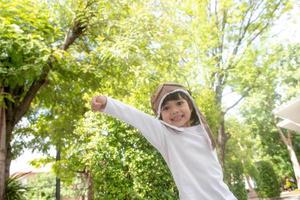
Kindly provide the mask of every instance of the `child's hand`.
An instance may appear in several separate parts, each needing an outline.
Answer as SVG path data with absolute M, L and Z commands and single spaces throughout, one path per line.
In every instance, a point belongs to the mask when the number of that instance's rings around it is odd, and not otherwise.
M 107 97 L 105 96 L 95 96 L 94 98 L 93 96 L 91 103 L 91 107 L 92 111 L 101 111 L 99 112 L 103 111 L 104 107 L 105 108 L 107 101 Z

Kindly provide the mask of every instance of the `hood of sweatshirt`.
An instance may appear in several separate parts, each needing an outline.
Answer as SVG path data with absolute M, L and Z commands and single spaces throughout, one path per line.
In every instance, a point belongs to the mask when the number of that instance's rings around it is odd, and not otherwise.
M 192 97 L 191 98 L 191 93 L 183 86 L 179 84 L 175 83 L 165 83 L 161 85 L 160 85 L 151 97 L 151 105 L 154 112 L 157 118 L 161 117 L 160 116 L 161 110 L 161 106 L 165 98 L 170 94 L 177 92 L 182 92 L 187 95 L 190 99 L 192 103 L 200 122 L 200 125 L 205 129 L 208 136 L 209 136 L 210 142 L 211 145 L 214 150 L 215 146 L 215 142 L 213 138 L 212 133 L 208 125 L 204 116 L 196 105 Z M 169 124 L 165 123 L 163 123 L 174 129 L 180 132 L 182 128 L 173 126 Z

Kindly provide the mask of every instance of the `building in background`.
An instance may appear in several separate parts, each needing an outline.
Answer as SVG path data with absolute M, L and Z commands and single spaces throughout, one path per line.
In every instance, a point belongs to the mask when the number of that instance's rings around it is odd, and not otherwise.
M 274 115 L 282 119 L 277 125 L 278 127 L 283 128 L 294 131 L 300 134 L 300 96 L 299 96 L 284 104 L 277 108 L 273 111 Z

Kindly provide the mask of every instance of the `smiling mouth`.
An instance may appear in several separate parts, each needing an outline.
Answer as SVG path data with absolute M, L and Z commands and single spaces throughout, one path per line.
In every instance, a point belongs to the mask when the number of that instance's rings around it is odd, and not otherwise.
M 172 118 L 171 119 L 172 122 L 177 122 L 181 121 L 181 120 L 183 117 L 183 115 L 180 115 L 176 116 Z

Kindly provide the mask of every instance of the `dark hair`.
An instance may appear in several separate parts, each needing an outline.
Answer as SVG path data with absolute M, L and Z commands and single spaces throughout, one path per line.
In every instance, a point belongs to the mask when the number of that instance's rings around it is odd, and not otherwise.
M 198 125 L 200 122 L 198 117 L 196 113 L 196 111 L 194 107 L 191 99 L 184 93 L 179 91 L 180 92 L 175 92 L 170 94 L 166 96 L 162 103 L 161 108 L 169 101 L 175 100 L 179 100 L 183 98 L 184 99 L 188 102 L 189 108 L 192 110 L 191 115 L 190 121 L 192 126 Z M 160 113 L 160 115 L 160 120 L 162 117 Z

